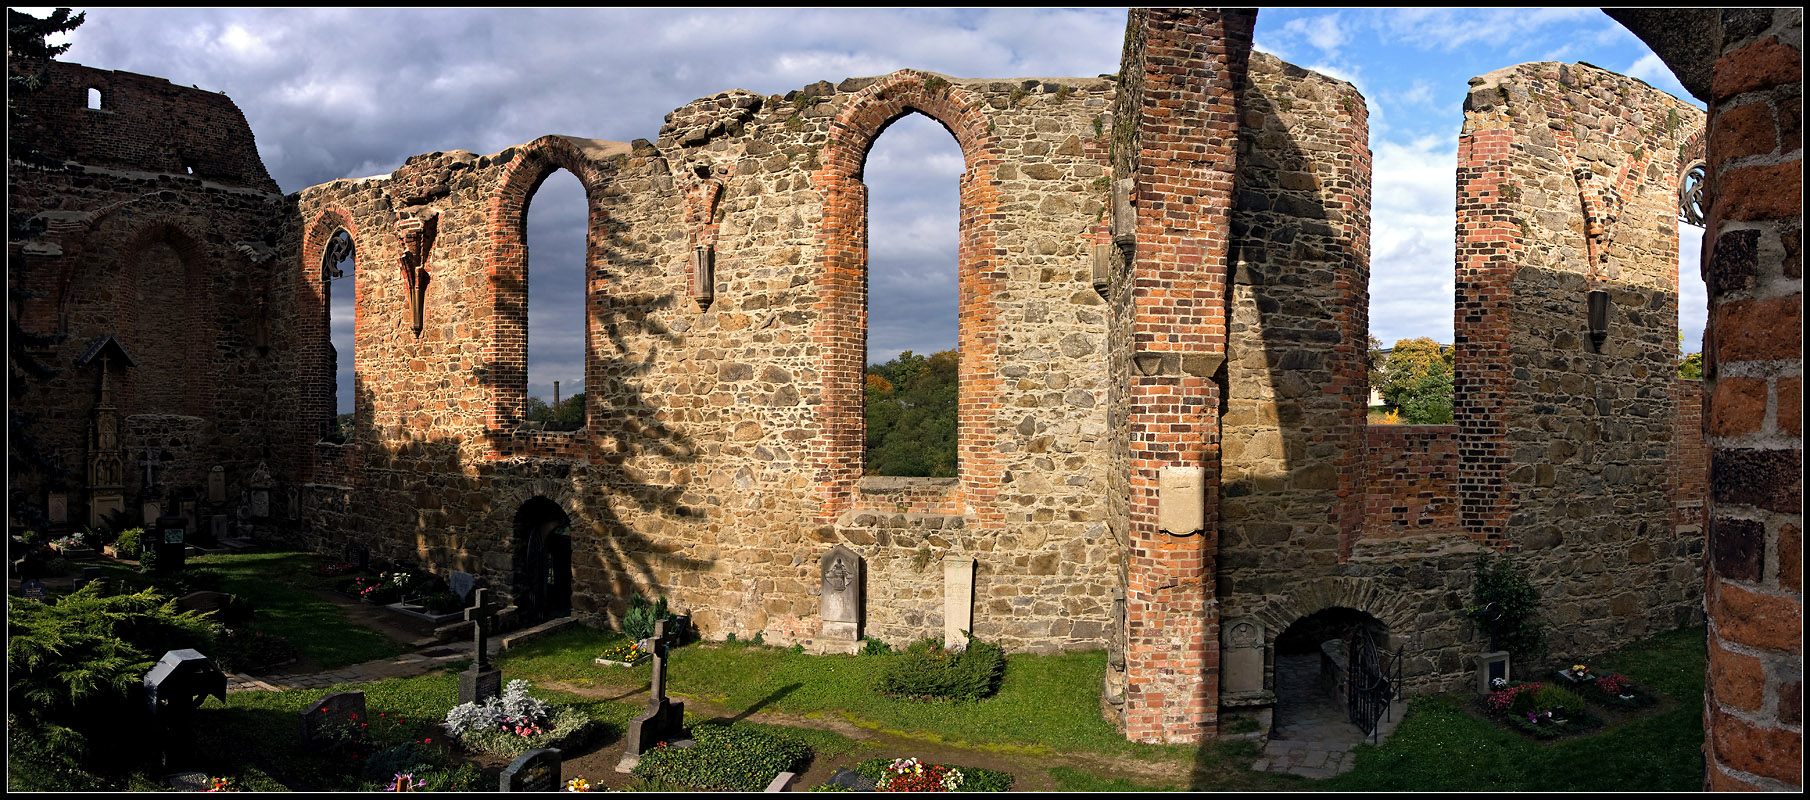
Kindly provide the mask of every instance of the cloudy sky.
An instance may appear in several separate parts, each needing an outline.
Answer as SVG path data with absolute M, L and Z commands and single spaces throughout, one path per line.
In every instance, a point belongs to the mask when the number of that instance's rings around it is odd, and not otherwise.
M 908 67 L 963 77 L 1089 77 L 1117 71 L 1126 16 L 1123 9 L 1042 10 L 644 10 L 94 9 L 73 36 L 65 61 L 154 75 L 228 94 L 246 114 L 270 173 L 286 193 L 336 179 L 386 174 L 414 154 L 456 148 L 487 154 L 552 133 L 622 141 L 655 137 L 665 114 L 693 99 L 733 88 L 778 95 L 820 80 L 877 75 Z M 1596 9 L 1436 10 L 1265 9 L 1258 15 L 1256 46 L 1293 63 L 1353 82 L 1369 102 L 1374 155 L 1371 333 L 1387 343 L 1412 336 L 1452 339 L 1452 236 L 1456 140 L 1468 78 L 1528 60 L 1584 61 L 1634 76 L 1696 104 L 1645 45 Z M 870 154 L 871 297 L 870 360 L 948 349 L 955 341 L 955 188 L 962 161 L 953 139 L 936 124 L 912 116 L 888 129 Z M 531 206 L 530 392 L 550 399 L 554 379 L 566 395 L 582 388 L 579 304 L 583 206 L 577 180 L 561 172 L 545 184 Z M 1696 265 L 1697 229 L 1684 226 L 1683 321 L 1687 350 L 1699 349 L 1705 303 Z

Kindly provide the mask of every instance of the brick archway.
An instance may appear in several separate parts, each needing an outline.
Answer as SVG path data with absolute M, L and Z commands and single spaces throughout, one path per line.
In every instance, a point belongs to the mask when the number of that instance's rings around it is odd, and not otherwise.
M 825 198 L 823 218 L 817 237 L 821 245 L 816 284 L 820 314 L 811 339 L 822 350 L 823 398 L 817 413 L 819 432 L 810 463 L 822 502 L 819 519 L 832 520 L 853 503 L 863 470 L 868 242 L 867 190 L 861 179 L 872 142 L 893 122 L 914 111 L 936 120 L 954 136 L 966 165 L 960 187 L 958 266 L 958 489 L 949 506 L 971 512 L 982 528 L 1000 519 L 990 502 L 1000 483 L 998 457 L 983 428 L 999 405 L 995 292 L 1003 277 L 1002 256 L 991 221 L 999 210 L 994 168 L 1002 159 L 999 142 L 989 130 L 979 97 L 939 76 L 915 70 L 900 70 L 868 86 L 844 104 L 832 123 L 820 167 L 810 179 Z
M 600 258 L 596 245 L 607 214 L 599 202 L 606 178 L 574 144 L 562 136 L 548 134 L 522 147 L 506 166 L 488 204 L 487 227 L 491 239 L 487 269 L 490 293 L 491 331 L 484 355 L 490 370 L 489 387 L 492 398 L 486 426 L 493 445 L 492 457 L 502 457 L 526 409 L 527 394 L 528 294 L 528 252 L 525 226 L 531 199 L 544 181 L 557 170 L 564 169 L 578 178 L 586 194 L 587 216 L 585 332 L 586 379 L 588 384 L 594 359 L 588 328 L 603 295 L 589 290 Z

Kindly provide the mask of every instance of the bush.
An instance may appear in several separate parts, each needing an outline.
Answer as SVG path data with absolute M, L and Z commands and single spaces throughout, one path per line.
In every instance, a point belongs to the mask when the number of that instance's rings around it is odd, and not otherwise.
M 652 637 L 654 633 L 655 623 L 661 620 L 670 620 L 672 616 L 669 611 L 667 601 L 663 597 L 652 603 L 639 593 L 634 593 L 629 600 L 628 607 L 622 622 L 622 632 L 631 641 L 639 641 Z
M 643 753 L 633 775 L 650 783 L 675 784 L 698 790 L 759 792 L 781 772 L 795 771 L 812 755 L 810 747 L 797 741 L 747 727 L 718 725 L 697 727 L 691 732 L 698 745 L 688 749 L 660 746 Z
M 533 749 L 550 747 L 568 750 L 582 746 L 599 728 L 584 712 L 571 706 L 553 707 L 527 694 L 530 683 L 522 680 L 509 681 L 503 696 L 491 698 L 483 703 L 467 703 L 455 707 L 447 713 L 445 729 L 468 747 L 501 756 L 514 757 Z
M 117 556 L 124 558 L 135 558 L 143 548 L 141 543 L 144 532 L 142 528 L 132 528 L 121 532 L 114 545 Z
M 912 699 L 976 700 L 992 695 L 998 688 L 1005 666 L 1004 653 L 998 646 L 970 638 L 966 649 L 956 652 L 947 651 L 935 638 L 927 638 L 913 644 L 885 665 L 876 684 L 877 691 L 890 696 Z
M 887 643 L 879 639 L 872 637 L 864 637 L 863 641 L 864 643 L 859 655 L 870 656 L 889 655 L 893 653 L 892 647 Z
M 1475 563 L 1476 574 L 1473 591 L 1473 604 L 1466 612 L 1486 629 L 1493 624 L 1495 644 L 1508 651 L 1518 669 L 1532 669 L 1546 654 L 1545 622 L 1539 616 L 1540 591 L 1523 574 L 1508 556 L 1482 555 Z

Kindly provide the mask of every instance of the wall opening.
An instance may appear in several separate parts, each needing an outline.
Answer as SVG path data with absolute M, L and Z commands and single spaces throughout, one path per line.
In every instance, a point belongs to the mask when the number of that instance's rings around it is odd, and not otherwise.
M 102 93 L 100 89 L 91 87 L 87 91 L 87 108 L 97 110 L 102 108 Z
M 523 421 L 540 424 L 547 430 L 577 430 L 584 426 L 586 302 L 586 237 L 588 233 L 589 208 L 583 185 L 573 174 L 563 169 L 553 171 L 531 196 L 524 230 L 531 268 L 527 273 L 528 316 L 527 333 L 527 400 Z M 577 237 L 570 235 L 573 230 L 588 232 Z
M 953 477 L 957 474 L 958 308 L 959 181 L 964 170 L 964 156 L 951 135 L 939 122 L 914 112 L 891 124 L 869 150 L 863 176 L 868 188 L 869 237 L 865 407 L 864 473 L 877 476 Z
M 571 519 L 558 504 L 544 497 L 537 496 L 525 502 L 515 515 L 514 526 L 517 571 L 513 582 L 517 595 L 515 601 L 527 621 L 539 621 L 570 616 L 572 609 L 572 557 Z
M 1300 618 L 1277 636 L 1273 650 L 1274 685 L 1277 704 L 1272 739 L 1324 738 L 1329 730 L 1345 734 L 1347 725 L 1354 744 L 1361 731 L 1353 720 L 1356 699 L 1380 691 L 1398 695 L 1400 687 L 1392 685 L 1396 671 L 1396 651 L 1391 647 L 1388 627 L 1366 612 L 1344 607 L 1330 607 Z M 1388 712 L 1389 721 L 1400 719 L 1399 707 Z
M 357 367 L 356 363 L 357 267 L 354 242 L 349 232 L 340 228 L 329 239 L 322 258 L 323 284 L 328 314 L 328 356 L 331 368 L 334 401 L 329 419 L 324 421 L 323 440 L 342 443 L 350 440 L 356 415 L 356 397 Z

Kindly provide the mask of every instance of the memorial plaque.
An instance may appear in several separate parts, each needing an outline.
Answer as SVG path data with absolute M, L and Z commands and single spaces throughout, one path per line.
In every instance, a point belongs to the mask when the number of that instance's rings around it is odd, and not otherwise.
M 23 581 L 21 585 L 21 591 L 22 595 L 25 599 L 41 601 L 45 599 L 46 593 L 46 585 L 42 580 L 35 578 L 31 578 Z
M 216 514 L 210 517 L 210 531 L 216 543 L 228 539 L 228 530 L 229 520 L 228 516 Z
M 1253 620 L 1242 619 L 1232 621 L 1224 627 L 1222 637 L 1222 690 L 1229 694 L 1254 694 L 1264 691 L 1264 667 L 1265 645 L 1262 624 Z
M 463 601 L 468 601 L 470 593 L 475 585 L 475 576 L 469 573 L 454 570 L 450 572 L 448 581 L 450 590 Z
M 251 518 L 265 519 L 270 517 L 270 498 L 268 489 L 253 489 L 250 493 L 249 514 Z
M 142 519 L 144 525 L 155 525 L 158 519 L 162 514 L 161 502 L 155 500 L 147 500 L 142 505 Z
M 66 524 L 68 520 L 68 497 L 66 493 L 60 492 L 53 492 L 48 495 L 47 511 L 50 522 L 59 525 Z
M 964 556 L 947 556 L 944 560 L 945 587 L 944 627 L 945 649 L 965 650 L 972 628 L 973 588 L 976 559 Z
M 557 749 L 544 748 L 529 751 L 518 757 L 501 772 L 499 782 L 499 792 L 554 792 L 559 790 L 562 764 L 561 752 Z
M 157 552 L 156 570 L 161 573 L 180 571 L 186 564 L 186 521 L 181 517 L 162 517 L 157 520 L 153 542 Z
M 357 727 L 366 717 L 366 704 L 364 692 L 359 690 L 328 694 L 299 713 L 303 745 L 319 748 L 334 745 L 348 737 L 344 731 Z
M 207 487 L 208 502 L 217 504 L 226 502 L 226 478 L 223 466 L 216 465 L 209 471 Z
M 862 563 L 860 557 L 846 546 L 836 545 L 820 560 L 822 636 L 828 640 L 852 643 L 860 640 L 859 626 L 861 619 L 861 575 Z

